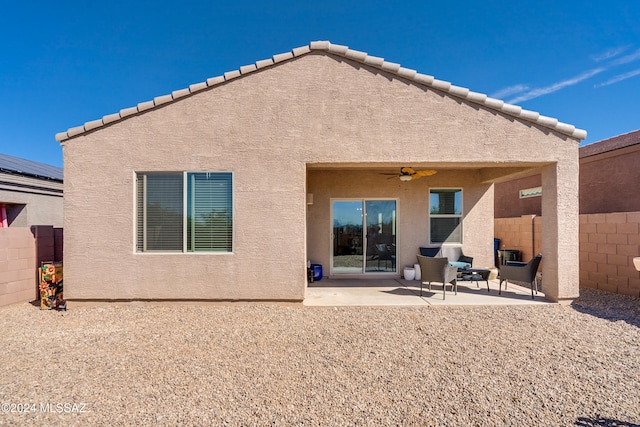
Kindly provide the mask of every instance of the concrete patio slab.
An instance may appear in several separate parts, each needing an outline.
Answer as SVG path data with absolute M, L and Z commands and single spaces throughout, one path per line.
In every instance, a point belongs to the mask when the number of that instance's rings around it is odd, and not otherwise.
M 432 291 L 425 286 L 420 297 L 420 282 L 401 279 L 382 279 L 378 280 L 364 279 L 325 279 L 308 285 L 303 305 L 308 306 L 409 306 L 438 305 L 518 305 L 552 304 L 540 292 L 531 300 L 531 289 L 509 283 L 508 290 L 502 290 L 502 295 L 498 294 L 498 280 L 489 280 L 490 291 L 488 292 L 485 282 L 480 282 L 479 287 L 473 282 L 462 281 L 458 283 L 458 290 L 457 295 L 448 287 L 446 297 L 443 301 L 442 284 L 432 284 Z

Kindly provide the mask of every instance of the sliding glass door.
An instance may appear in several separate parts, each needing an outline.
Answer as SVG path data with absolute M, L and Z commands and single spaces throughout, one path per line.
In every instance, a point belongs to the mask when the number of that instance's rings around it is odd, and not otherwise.
M 396 200 L 371 200 L 359 199 L 357 200 L 336 200 L 332 202 L 333 243 L 332 248 L 332 274 L 355 274 L 359 273 L 396 272 Z

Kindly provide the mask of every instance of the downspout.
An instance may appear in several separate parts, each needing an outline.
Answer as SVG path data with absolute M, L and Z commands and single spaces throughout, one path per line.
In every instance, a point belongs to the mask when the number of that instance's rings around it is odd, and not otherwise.
M 532 242 L 531 240 L 532 248 L 532 258 L 536 256 L 537 255 L 535 251 L 535 221 L 536 215 L 534 214 L 533 213 L 531 221 L 532 235 Z

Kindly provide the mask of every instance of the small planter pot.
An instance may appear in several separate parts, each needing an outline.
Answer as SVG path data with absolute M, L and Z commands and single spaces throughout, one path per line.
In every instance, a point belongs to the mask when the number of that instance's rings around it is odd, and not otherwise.
M 403 273 L 405 280 L 413 280 L 415 279 L 415 275 L 416 273 L 414 268 L 412 267 L 405 267 Z
M 415 276 L 415 280 L 421 280 L 421 271 L 420 264 L 416 263 L 415 265 L 414 263 Z

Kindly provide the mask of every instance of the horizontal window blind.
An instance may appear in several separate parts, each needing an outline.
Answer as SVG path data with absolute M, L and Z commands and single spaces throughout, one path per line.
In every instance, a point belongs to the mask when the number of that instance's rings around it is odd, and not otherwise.
M 183 251 L 183 174 L 147 174 L 145 190 L 145 251 Z
M 188 224 L 187 251 L 219 251 L 230 252 L 232 248 L 232 186 L 230 173 L 188 173 Z
M 454 242 L 458 243 L 462 242 L 460 218 L 455 218 L 431 217 L 431 242 L 435 243 Z

